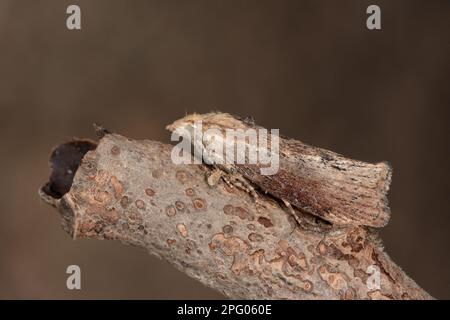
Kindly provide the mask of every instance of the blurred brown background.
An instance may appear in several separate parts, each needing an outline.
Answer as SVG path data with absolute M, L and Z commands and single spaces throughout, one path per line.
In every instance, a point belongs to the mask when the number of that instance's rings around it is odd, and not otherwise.
M 186 1 L 182 0 L 140 1 L 99 0 L 93 1 L 34 1 L 0 0 L 0 131 L 3 145 L 0 160 L 0 298 L 221 298 L 218 294 L 185 276 L 167 264 L 137 249 L 106 241 L 72 240 L 60 229 L 58 213 L 38 200 L 37 189 L 49 176 L 48 158 L 51 147 L 73 136 L 94 137 L 91 123 L 96 121 L 115 131 L 131 137 L 170 141 L 164 126 L 187 112 L 219 110 L 244 116 L 253 115 L 258 123 L 270 128 L 280 128 L 283 134 L 366 161 L 389 160 L 395 169 L 390 199 L 393 214 L 391 223 L 381 231 L 389 254 L 411 277 L 437 298 L 450 298 L 450 182 L 449 153 L 450 79 L 450 1 L 335 1 L 329 0 L 255 1 Z M 382 31 L 368 31 L 365 26 L 367 5 L 374 3 L 382 8 Z M 82 31 L 67 31 L 65 23 L 68 4 L 79 4 L 82 11 Z M 79 264 L 82 271 L 82 291 L 66 290 L 66 266 Z

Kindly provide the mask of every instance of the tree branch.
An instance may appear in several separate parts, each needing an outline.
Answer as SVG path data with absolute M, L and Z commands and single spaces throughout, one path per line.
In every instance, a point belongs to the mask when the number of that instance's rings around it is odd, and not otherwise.
M 336 227 L 298 211 L 298 223 L 277 200 L 268 196 L 260 196 L 264 206 L 256 210 L 253 197 L 222 182 L 211 188 L 205 181 L 205 174 L 210 168 L 204 165 L 176 165 L 170 160 L 171 146 L 152 141 L 137 141 L 106 132 L 98 144 L 87 141 L 74 141 L 61 145 L 54 150 L 51 160 L 53 171 L 49 182 L 39 190 L 42 199 L 57 208 L 61 215 L 63 228 L 75 239 L 82 238 L 118 240 L 124 243 L 143 248 L 150 253 L 168 261 L 179 270 L 231 298 L 254 299 L 430 299 L 431 297 L 403 272 L 386 254 L 376 231 L 367 227 Z M 379 269 L 381 282 L 379 288 L 366 284 L 372 280 L 370 273 Z

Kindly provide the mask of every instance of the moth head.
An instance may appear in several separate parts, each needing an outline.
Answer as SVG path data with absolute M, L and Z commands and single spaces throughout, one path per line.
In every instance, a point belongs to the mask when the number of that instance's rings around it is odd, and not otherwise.
M 235 129 L 245 129 L 245 124 L 239 120 L 227 113 L 213 112 L 214 113 L 200 114 L 195 114 L 197 113 L 190 114 L 174 122 L 166 127 L 169 131 L 173 132 L 179 128 L 183 128 L 189 131 L 195 128 L 201 124 L 203 132 L 204 131 L 212 128 L 217 129 L 222 129 L 226 128 Z

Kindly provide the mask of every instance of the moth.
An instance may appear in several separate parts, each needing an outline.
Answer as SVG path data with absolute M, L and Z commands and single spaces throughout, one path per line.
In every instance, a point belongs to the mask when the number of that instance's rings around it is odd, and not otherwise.
M 209 113 L 207 114 L 190 114 L 166 127 L 172 132 L 176 132 L 184 138 L 189 138 L 196 154 L 200 154 L 206 162 L 227 173 L 240 176 L 258 189 L 279 199 L 303 212 L 306 212 L 336 225 L 383 227 L 389 222 L 390 214 L 387 197 L 392 175 L 391 167 L 388 162 L 370 163 L 350 159 L 331 151 L 308 145 L 300 141 L 281 136 L 269 139 L 264 151 L 269 153 L 277 151 L 278 155 L 278 170 L 272 174 L 262 174 L 263 170 L 268 168 L 268 164 L 260 161 L 251 161 L 230 163 L 225 161 L 222 155 L 217 152 L 211 154 L 211 145 L 224 145 L 224 150 L 233 150 L 231 144 L 237 141 L 225 137 L 232 130 L 244 132 L 244 141 L 246 147 L 245 160 L 251 160 L 250 151 L 261 151 L 261 147 L 256 141 L 245 136 L 249 129 L 259 132 L 263 128 L 256 125 L 253 120 L 243 119 L 224 113 Z M 203 134 L 195 137 L 196 130 Z M 273 147 L 277 141 L 277 148 Z

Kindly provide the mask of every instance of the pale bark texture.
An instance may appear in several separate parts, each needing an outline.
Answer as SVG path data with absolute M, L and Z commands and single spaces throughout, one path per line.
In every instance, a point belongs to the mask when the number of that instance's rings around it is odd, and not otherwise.
M 254 197 L 221 181 L 217 186 L 211 187 L 205 182 L 205 175 L 211 169 L 204 165 L 174 165 L 170 156 L 172 146 L 153 141 L 135 141 L 119 135 L 106 133 L 96 146 L 87 142 L 85 146 L 77 149 L 83 157 L 79 167 L 72 163 L 69 173 L 75 173 L 73 180 L 60 182 L 56 173 L 40 191 L 41 197 L 48 203 L 56 207 L 61 215 L 62 226 L 74 239 L 83 238 L 116 240 L 145 249 L 149 253 L 164 259 L 183 272 L 232 299 L 427 299 L 431 298 L 390 259 L 384 250 L 376 230 L 366 227 L 337 227 L 298 211 L 298 222 L 277 199 L 262 194 L 259 200 L 264 205 L 256 207 Z M 54 159 L 52 164 L 54 172 L 65 172 L 65 166 Z M 370 274 L 379 269 L 381 282 L 378 289 Z

